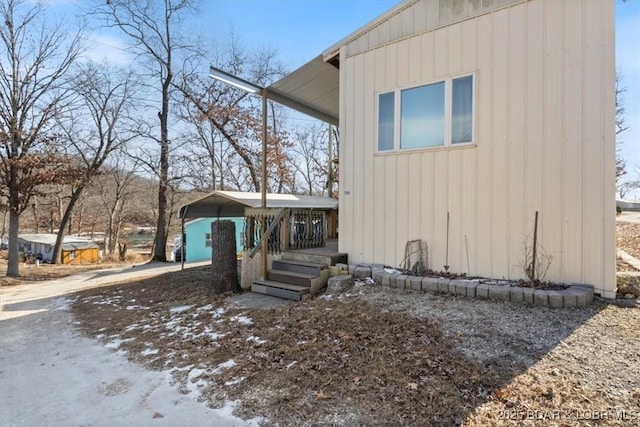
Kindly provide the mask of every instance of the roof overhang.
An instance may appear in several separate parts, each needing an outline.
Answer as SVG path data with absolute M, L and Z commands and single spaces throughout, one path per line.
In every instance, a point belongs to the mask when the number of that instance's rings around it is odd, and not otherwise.
M 224 217 L 244 217 L 245 208 L 261 208 L 261 193 L 228 191 L 217 190 L 181 207 L 179 213 L 179 218 Z M 267 208 L 313 209 L 328 210 L 337 208 L 338 200 L 327 197 L 268 193 L 267 198 Z
M 339 69 L 330 63 L 324 61 L 323 56 L 319 55 L 296 70 L 290 73 L 278 81 L 267 87 L 267 95 L 270 99 L 320 120 L 338 126 L 339 116 Z

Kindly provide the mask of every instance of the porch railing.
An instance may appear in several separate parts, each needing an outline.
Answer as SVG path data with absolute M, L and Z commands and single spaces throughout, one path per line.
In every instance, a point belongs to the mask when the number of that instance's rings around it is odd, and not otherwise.
M 326 212 L 309 209 L 274 209 L 246 208 L 245 213 L 242 241 L 245 250 L 251 250 L 250 254 L 252 258 L 259 250 L 262 239 L 267 239 L 268 253 L 277 254 L 284 250 L 322 247 L 325 243 L 325 237 L 327 233 Z

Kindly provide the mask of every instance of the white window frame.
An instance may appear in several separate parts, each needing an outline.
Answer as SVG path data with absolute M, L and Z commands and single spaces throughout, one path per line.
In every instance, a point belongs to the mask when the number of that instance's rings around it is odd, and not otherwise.
M 377 154 L 387 154 L 416 151 L 449 149 L 453 148 L 475 146 L 477 145 L 476 123 L 477 113 L 476 95 L 477 89 L 477 72 L 470 72 L 426 81 L 416 84 L 405 85 L 391 90 L 384 90 L 376 92 L 375 98 L 375 148 L 374 152 Z M 402 113 L 401 102 L 402 91 L 438 83 L 445 82 L 444 115 L 444 144 L 437 146 L 409 148 L 400 148 L 401 128 L 401 117 Z M 452 85 L 454 80 L 470 76 L 472 77 L 472 141 L 463 143 L 451 143 L 452 129 L 451 131 L 452 117 Z M 389 150 L 379 150 L 379 119 L 380 95 L 394 93 L 394 118 L 393 149 Z

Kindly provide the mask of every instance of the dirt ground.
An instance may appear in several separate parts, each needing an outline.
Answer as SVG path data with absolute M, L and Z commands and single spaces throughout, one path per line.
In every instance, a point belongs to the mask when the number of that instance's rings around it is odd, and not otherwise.
M 617 244 L 618 248 L 623 250 L 634 257 L 640 259 L 640 223 L 624 222 L 619 221 L 617 224 Z M 621 261 L 618 257 L 618 271 L 638 271 L 638 270 L 626 263 L 620 264 Z
M 469 425 L 614 425 L 640 423 L 640 332 L 640 311 L 595 303 L 585 309 L 563 310 L 417 293 L 405 293 L 360 281 L 352 291 L 340 296 L 322 296 L 286 306 L 264 310 L 244 308 L 225 302 L 224 297 L 206 298 L 209 270 L 208 266 L 125 284 L 84 291 L 74 295 L 72 309 L 81 330 L 113 350 L 126 352 L 128 358 L 151 369 L 170 372 L 179 389 L 212 407 L 220 407 L 226 401 L 236 401 L 236 414 L 244 418 L 263 417 L 262 425 L 298 426 L 303 425 Z

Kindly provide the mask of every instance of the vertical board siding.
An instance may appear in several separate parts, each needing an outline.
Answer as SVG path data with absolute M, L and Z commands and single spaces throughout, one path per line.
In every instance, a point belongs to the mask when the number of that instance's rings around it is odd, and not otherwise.
M 402 263 L 406 240 L 425 239 L 429 247 L 429 268 L 442 271 L 447 260 L 447 211 L 450 217 L 448 263 L 453 272 L 497 278 L 521 278 L 524 274 L 524 242 L 532 235 L 535 210 L 540 212 L 538 240 L 553 260 L 546 278 L 558 282 L 580 282 L 593 284 L 606 297 L 615 291 L 614 141 L 613 128 L 615 94 L 613 90 L 613 1 L 532 0 L 477 15 L 474 2 L 457 11 L 441 9 L 439 2 L 421 1 L 372 30 L 368 41 L 405 37 L 400 41 L 350 56 L 341 58 L 341 132 L 344 137 L 344 154 L 341 160 L 341 187 L 352 192 L 340 199 L 340 245 L 353 262 L 373 262 L 396 266 Z M 475 146 L 407 152 L 376 154 L 377 114 L 377 93 L 457 75 L 475 72 Z M 475 17 L 406 38 L 406 29 L 393 27 L 433 25 L 434 10 L 439 20 L 449 13 Z M 410 17 L 402 13 L 419 13 Z
M 352 112 L 354 120 L 350 135 L 352 137 L 356 136 L 361 139 L 367 142 L 356 149 L 352 152 L 353 168 L 353 179 L 351 187 L 352 192 L 351 196 L 354 204 L 353 211 L 352 234 L 359 237 L 357 241 L 361 243 L 354 248 L 352 256 L 360 259 L 364 259 L 364 237 L 366 233 L 365 222 L 365 212 L 364 208 L 367 198 L 365 190 L 368 186 L 364 184 L 365 180 L 364 169 L 364 158 L 366 154 L 372 153 L 369 149 L 371 143 L 367 141 L 364 130 L 366 126 L 365 114 L 367 109 L 366 106 L 369 103 L 364 103 L 363 108 L 355 109 Z M 365 86 L 366 81 L 365 56 L 360 55 L 353 58 L 353 95 L 355 99 L 365 99 L 367 92 Z
M 543 203 L 541 209 L 541 241 L 547 251 L 554 256 L 554 261 L 550 267 L 548 274 L 549 278 L 564 278 L 562 274 L 563 257 L 562 248 L 563 230 L 562 201 L 561 187 L 563 172 L 562 139 L 563 132 L 562 118 L 560 113 L 563 99 L 563 37 L 562 33 L 563 13 L 563 2 L 545 1 L 544 30 L 543 36 L 545 52 L 544 71 L 544 103 L 541 107 L 544 112 L 544 124 L 543 169 L 541 179 L 543 183 Z
M 492 276 L 492 271 L 494 248 L 493 234 L 490 223 L 493 209 L 490 196 L 485 189 L 493 187 L 493 179 L 494 159 L 491 152 L 493 121 L 489 119 L 492 117 L 493 82 L 491 69 L 493 53 L 492 34 L 493 20 L 491 15 L 483 15 L 478 19 L 477 34 L 485 34 L 485 38 L 476 36 L 478 49 L 482 54 L 478 55 L 478 65 L 476 93 L 476 103 L 477 107 L 476 121 L 477 125 L 476 134 L 478 145 L 477 149 L 478 165 L 478 181 L 476 186 L 478 194 L 478 203 L 475 227 L 477 236 L 477 246 L 470 248 L 472 254 L 476 259 L 476 270 L 474 274 L 488 277 Z
M 372 87 L 376 79 L 374 73 L 368 71 L 374 69 L 375 63 L 375 57 L 370 55 L 363 58 L 362 91 L 363 100 L 369 98 L 369 102 L 364 103 L 362 125 L 360 129 L 362 133 L 365 143 L 363 147 L 362 165 L 363 171 L 363 180 L 361 191 L 363 191 L 362 210 L 362 226 L 363 246 L 361 251 L 363 255 L 363 259 L 374 259 L 374 249 L 375 244 L 374 237 L 370 230 L 375 229 L 375 221 L 374 217 L 375 205 L 375 187 L 369 184 L 374 181 L 374 162 L 370 161 L 373 156 L 375 146 L 377 141 L 375 135 L 373 127 L 368 125 L 368 118 L 375 117 L 376 111 L 375 94 L 371 93 L 368 88 Z
M 511 276 L 522 275 L 524 243 L 526 236 L 521 230 L 526 231 L 525 188 L 526 184 L 525 177 L 526 160 L 524 156 L 525 148 L 525 138 L 527 130 L 526 115 L 526 96 L 525 92 L 526 72 L 525 62 L 526 64 L 525 27 L 525 8 L 510 8 L 508 17 L 509 25 L 508 46 L 509 66 L 509 88 L 507 101 L 508 109 L 508 166 L 509 170 L 508 187 L 508 202 L 509 221 L 508 225 L 510 230 L 508 244 L 508 266 Z

